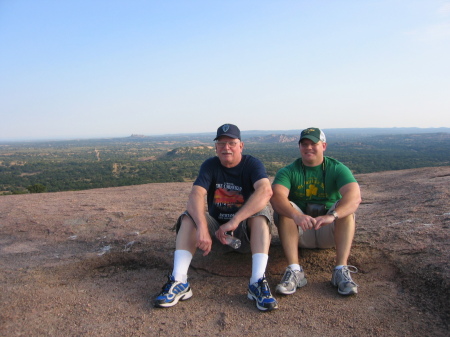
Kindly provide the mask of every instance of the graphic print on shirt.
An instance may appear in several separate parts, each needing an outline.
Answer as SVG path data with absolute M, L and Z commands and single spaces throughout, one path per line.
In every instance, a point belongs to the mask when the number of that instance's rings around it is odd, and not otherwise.
M 305 195 L 307 198 L 320 197 L 324 197 L 325 193 L 324 192 L 324 186 L 323 182 L 315 177 L 308 177 L 304 189 Z
M 231 219 L 234 215 L 244 203 L 244 198 L 241 193 L 242 187 L 234 185 L 233 183 L 225 183 L 223 184 L 216 184 L 216 189 L 214 195 L 214 205 L 220 213 L 219 216 L 219 220 L 227 220 Z

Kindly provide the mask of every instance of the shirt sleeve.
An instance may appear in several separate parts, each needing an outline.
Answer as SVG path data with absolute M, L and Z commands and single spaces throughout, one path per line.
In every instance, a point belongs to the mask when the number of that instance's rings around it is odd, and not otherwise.
M 287 167 L 286 167 L 279 169 L 275 176 L 273 183 L 274 184 L 279 184 L 289 189 L 290 190 L 291 189 L 291 185 L 290 172 Z
M 348 167 L 341 163 L 337 168 L 336 183 L 338 190 L 344 186 L 349 183 L 356 182 L 357 182 L 353 175 L 351 171 Z
M 199 173 L 193 185 L 201 186 L 207 190 L 209 190 L 209 188 L 212 182 L 213 178 L 213 171 L 214 164 L 213 159 L 215 158 L 210 158 L 203 162 L 201 166 L 200 165 Z
M 254 184 L 259 180 L 264 178 L 268 178 L 268 177 L 264 164 L 258 159 L 254 157 L 250 157 L 250 166 L 251 180 L 252 184 Z

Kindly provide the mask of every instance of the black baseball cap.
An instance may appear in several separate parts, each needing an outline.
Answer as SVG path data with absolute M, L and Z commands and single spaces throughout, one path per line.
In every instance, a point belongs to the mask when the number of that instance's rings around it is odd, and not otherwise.
M 217 134 L 215 139 L 214 140 L 214 141 L 218 139 L 218 138 L 222 136 L 226 136 L 237 139 L 241 140 L 240 130 L 239 129 L 236 125 L 230 124 L 224 124 L 217 129 Z

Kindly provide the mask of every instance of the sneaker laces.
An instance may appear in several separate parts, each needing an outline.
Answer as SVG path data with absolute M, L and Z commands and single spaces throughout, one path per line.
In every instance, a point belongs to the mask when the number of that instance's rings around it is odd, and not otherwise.
M 259 282 L 258 282 L 261 294 L 261 296 L 266 297 L 271 297 L 271 294 L 269 286 L 267 281 L 264 276 Z
M 357 285 L 352 279 L 350 274 L 353 273 L 358 273 L 358 269 L 355 266 L 349 265 L 342 267 L 342 271 L 341 274 L 343 278 L 341 282 L 343 281 L 352 283 L 356 285 Z
M 173 279 L 171 275 L 168 275 L 168 280 L 164 285 L 162 288 L 161 294 L 166 293 L 167 293 L 175 282 L 176 282 L 175 279 Z
M 282 280 L 281 281 L 282 285 L 283 283 L 284 285 L 289 283 L 289 278 L 290 280 L 291 276 L 294 278 L 295 284 L 298 284 L 299 280 L 298 281 L 297 275 L 294 271 L 294 270 L 289 267 L 288 267 L 284 275 Z

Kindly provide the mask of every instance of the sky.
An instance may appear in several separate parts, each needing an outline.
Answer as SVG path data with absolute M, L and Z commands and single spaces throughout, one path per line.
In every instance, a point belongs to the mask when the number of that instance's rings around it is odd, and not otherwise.
M 150 135 L 213 132 L 223 123 L 234 123 L 242 130 L 284 130 L 301 129 L 313 126 L 323 128 L 450 127 L 450 1 L 432 0 L 325 0 L 321 1 L 299 0 L 215 0 L 203 1 L 147 0 L 0 0 L 0 140 L 15 140 L 126 137 L 132 134 Z

